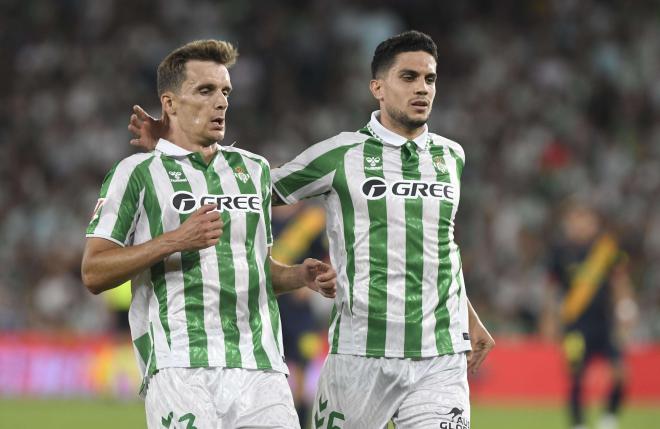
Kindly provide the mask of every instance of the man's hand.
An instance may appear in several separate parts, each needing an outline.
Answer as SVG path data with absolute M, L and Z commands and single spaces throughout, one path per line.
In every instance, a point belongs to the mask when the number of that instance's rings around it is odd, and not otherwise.
M 475 374 L 490 351 L 495 345 L 495 341 L 475 313 L 473 318 L 470 314 L 469 326 L 469 333 L 472 349 L 472 351 L 468 353 L 468 373 Z
M 224 225 L 219 212 L 215 211 L 217 204 L 210 204 L 203 206 L 190 215 L 182 225 L 177 229 L 163 235 L 164 239 L 168 241 L 169 243 L 176 252 L 201 250 L 216 245 L 222 235 Z
M 163 112 L 160 119 L 156 119 L 150 115 L 136 104 L 133 108 L 133 112 L 129 121 L 128 130 L 136 137 L 130 140 L 130 144 L 146 151 L 152 151 L 160 138 L 165 136 L 169 128 L 169 117 Z
M 334 298 L 336 294 L 336 272 L 332 266 L 315 259 L 306 258 L 300 266 L 303 271 L 303 278 L 306 287 L 320 293 L 327 298 Z

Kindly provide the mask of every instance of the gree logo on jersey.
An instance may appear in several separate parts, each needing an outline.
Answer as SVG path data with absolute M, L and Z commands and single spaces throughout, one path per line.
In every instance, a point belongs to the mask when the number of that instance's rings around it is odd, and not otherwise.
M 217 195 L 207 194 L 197 197 L 192 193 L 185 191 L 178 191 L 173 194 L 170 200 L 172 208 L 176 211 L 182 214 L 187 214 L 192 212 L 202 206 L 210 204 L 217 204 L 217 211 L 225 211 L 261 212 L 262 204 L 261 197 L 253 194 Z
M 378 177 L 371 177 L 362 182 L 361 187 L 361 192 L 366 198 L 371 200 L 383 198 L 387 194 L 392 196 L 411 199 L 420 198 L 433 198 L 454 201 L 455 188 L 451 183 L 435 182 L 428 182 L 412 180 L 399 180 L 390 184 L 383 179 Z

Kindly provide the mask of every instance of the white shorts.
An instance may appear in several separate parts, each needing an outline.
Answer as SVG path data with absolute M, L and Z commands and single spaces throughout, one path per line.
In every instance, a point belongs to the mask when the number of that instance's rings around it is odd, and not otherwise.
M 148 429 L 201 429 L 274 428 L 299 429 L 299 423 L 288 384 L 284 374 L 270 371 L 215 367 L 213 368 L 163 368 L 151 378 L 145 400 Z
M 358 356 L 329 354 L 321 373 L 312 418 L 312 429 L 377 429 L 386 427 L 388 421 L 392 420 L 397 428 L 408 429 L 470 429 L 470 408 L 466 353 L 455 354 L 421 359 L 373 358 Z

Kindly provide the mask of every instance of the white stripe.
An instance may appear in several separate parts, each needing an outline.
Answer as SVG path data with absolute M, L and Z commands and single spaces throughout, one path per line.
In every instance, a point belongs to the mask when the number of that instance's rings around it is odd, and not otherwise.
M 141 285 L 141 289 L 146 289 L 151 292 L 148 293 L 149 305 L 149 320 L 153 326 L 153 341 L 156 354 L 156 361 L 159 367 L 165 356 L 169 355 L 170 349 L 160 317 L 159 304 L 153 289 L 154 285 L 149 274 L 150 284 Z M 163 180 L 165 172 L 160 158 L 156 158 L 149 166 L 149 171 L 156 191 L 156 195 L 161 212 L 161 219 L 166 212 L 168 201 L 163 194 L 163 189 L 172 188 L 168 180 Z M 169 298 L 166 296 L 168 312 L 166 316 L 170 324 L 169 317 L 170 311 Z M 173 285 L 165 284 L 168 291 Z M 164 231 L 166 229 L 165 222 L 163 224 Z M 178 227 L 178 218 L 176 222 Z M 134 289 L 137 286 L 133 284 Z
M 369 276 L 370 261 L 369 242 L 369 220 L 367 200 L 359 191 L 359 186 L 350 186 L 350 182 L 361 183 L 365 180 L 364 165 L 364 145 L 360 145 L 346 155 L 344 163 L 347 175 L 348 187 L 354 210 L 354 230 L 355 244 L 353 248 L 354 252 L 355 274 L 353 286 L 353 301 L 352 312 L 355 316 L 350 327 L 346 327 L 351 331 L 341 329 L 344 334 L 339 341 L 347 347 L 357 346 L 360 354 L 365 352 L 367 335 Z M 355 344 L 347 344 L 348 336 Z M 348 305 L 346 311 L 351 310 Z M 344 325 L 344 317 L 341 324 Z
M 337 291 L 334 303 L 339 314 L 343 311 L 344 306 L 348 307 L 349 303 L 349 287 L 347 269 L 347 258 L 342 207 L 337 193 L 334 190 L 324 201 L 324 206 L 326 213 L 326 231 L 329 243 L 330 262 L 337 272 Z M 328 334 L 328 342 L 331 348 L 335 333 L 335 329 L 339 329 L 339 333 L 340 337 L 346 333 L 341 326 L 334 323 L 330 326 Z M 348 316 L 342 316 L 341 320 L 344 324 Z
M 189 343 L 185 313 L 184 284 L 180 253 L 174 253 L 164 260 L 165 268 L 165 280 L 167 288 L 168 323 L 170 328 L 171 352 L 163 336 L 161 341 L 157 342 L 157 363 L 159 368 L 177 364 L 184 366 L 189 366 Z M 173 190 L 166 169 L 161 162 L 154 164 L 152 177 L 161 207 L 163 219 L 163 232 L 172 231 L 180 227 L 180 216 L 171 206 L 169 200 Z M 187 168 L 183 170 L 187 174 Z
M 454 345 L 462 341 L 462 327 L 457 317 L 460 305 L 458 293 L 461 285 L 456 281 L 456 276 L 460 269 L 460 262 L 458 254 L 458 249 L 454 241 L 454 221 L 460 199 L 460 182 L 457 176 L 456 169 L 456 161 L 447 149 L 443 154 L 446 166 L 449 169 L 451 181 L 454 186 L 455 192 L 455 198 L 451 215 L 451 223 L 449 229 L 449 238 L 450 242 L 449 251 L 449 257 L 451 264 L 451 270 L 452 276 L 451 285 L 449 289 L 447 304 L 447 308 L 450 318 L 449 332 L 452 340 L 452 344 Z
M 388 356 L 395 357 L 404 357 L 405 334 L 406 272 L 406 232 L 405 199 L 388 197 L 386 200 L 387 212 L 387 284 L 378 286 L 387 288 L 387 309 L 385 349 Z M 383 146 L 383 168 L 386 180 L 389 186 L 396 181 L 403 179 L 400 147 Z

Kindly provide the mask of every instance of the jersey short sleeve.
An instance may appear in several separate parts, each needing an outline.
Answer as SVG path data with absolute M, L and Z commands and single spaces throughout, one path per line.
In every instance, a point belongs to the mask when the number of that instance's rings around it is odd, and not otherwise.
M 123 246 L 132 245 L 132 236 L 138 216 L 140 210 L 143 186 L 139 167 L 145 162 L 149 162 L 153 157 L 147 154 L 141 154 L 132 156 L 121 161 L 114 166 L 105 177 L 93 216 L 86 230 L 86 236 L 104 238 Z
M 274 189 L 284 202 L 291 204 L 295 203 L 302 199 L 318 196 L 326 193 L 331 190 L 335 172 L 338 166 L 343 160 L 344 155 L 348 149 L 367 137 L 354 133 L 342 133 L 336 136 L 311 146 L 291 161 L 273 170 L 272 175 Z

